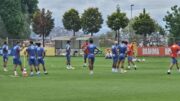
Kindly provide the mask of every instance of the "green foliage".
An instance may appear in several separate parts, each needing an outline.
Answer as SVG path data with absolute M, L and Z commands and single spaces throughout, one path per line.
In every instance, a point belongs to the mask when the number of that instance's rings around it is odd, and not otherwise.
M 24 28 L 25 30 L 24 24 L 25 26 L 25 16 L 21 11 L 21 4 L 20 0 L 5 0 L 1 2 L 0 7 L 1 8 L 0 11 L 0 15 L 3 21 L 8 33 L 11 34 L 12 37 L 19 38 L 18 36 L 25 31 Z
M 171 35 L 172 33 L 174 37 L 176 37 L 180 35 L 180 6 L 179 8 L 176 4 L 175 6 L 171 7 L 171 11 L 172 12 L 168 11 L 166 16 L 165 16 L 163 20 L 166 22 L 166 28 L 170 31 Z
M 81 28 L 81 22 L 80 17 L 78 11 L 74 9 L 70 9 L 70 10 L 64 13 L 62 21 L 63 21 L 63 26 L 64 24 L 65 29 L 69 30 L 73 30 L 73 34 L 75 37 L 75 32 L 79 31 Z
M 120 12 L 119 8 L 118 7 L 117 12 L 112 13 L 112 15 L 108 16 L 108 19 L 107 24 L 110 29 L 111 27 L 111 29 L 116 31 L 122 29 L 120 28 L 124 28 L 128 25 L 128 21 L 129 21 L 127 17 L 126 18 L 126 13 L 124 13 Z
M 100 29 L 102 26 L 101 26 L 103 22 L 103 19 L 101 14 L 98 9 L 99 8 L 88 8 L 87 11 L 86 9 L 82 15 L 81 22 L 82 20 L 82 28 L 85 33 L 91 33 L 91 36 L 93 36 L 93 33 L 97 33 Z
M 117 36 L 119 36 L 119 31 L 121 29 L 125 28 L 128 24 L 129 21 L 126 15 L 127 14 L 120 11 L 120 7 L 117 7 L 117 11 L 113 13 L 109 16 L 108 17 L 107 23 L 108 27 L 115 31 L 118 32 L 115 38 L 116 40 L 117 38 Z
M 1 17 L 4 24 L 6 31 L 7 29 L 7 34 L 4 36 L 11 38 L 28 38 L 30 33 L 30 27 L 31 19 L 29 15 L 33 15 L 32 14 L 35 10 L 37 7 L 37 5 L 38 1 L 36 0 L 0 0 L 0 17 Z
M 51 31 L 54 27 L 54 19 L 52 17 L 52 12 L 48 10 L 47 11 L 43 8 L 42 10 L 37 10 L 34 15 L 33 18 L 33 31 L 37 34 L 38 34 L 43 37 L 43 47 L 44 45 L 44 38 L 49 35 Z
M 155 32 L 155 23 L 153 19 L 152 19 L 148 13 L 147 14 L 145 9 L 144 9 L 142 14 L 141 12 L 139 16 L 135 18 L 135 22 L 133 24 L 133 29 L 134 29 L 136 34 L 139 34 L 145 36 L 148 34 L 152 34 L 150 33 Z
M 158 32 L 160 33 L 158 34 L 165 35 L 166 35 L 166 31 L 165 30 L 162 26 L 157 23 L 155 23 L 155 31 Z

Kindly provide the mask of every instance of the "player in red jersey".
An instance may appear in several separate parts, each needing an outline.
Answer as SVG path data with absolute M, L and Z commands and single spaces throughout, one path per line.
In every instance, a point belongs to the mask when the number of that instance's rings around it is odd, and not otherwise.
M 180 46 L 178 46 L 175 42 L 170 48 L 170 57 L 172 58 L 171 63 L 169 67 L 169 69 L 167 73 L 167 74 L 171 74 L 171 71 L 174 65 L 176 65 L 176 66 L 179 72 L 180 70 L 178 64 L 178 62 L 176 58 L 177 58 L 179 50 L 180 50 Z
M 128 69 L 132 68 L 131 67 L 131 63 L 136 71 L 137 68 L 134 62 L 133 61 L 133 57 L 134 53 L 133 44 L 129 43 L 131 44 L 128 44 L 128 49 L 127 53 L 128 57 Z
M 87 62 L 88 52 L 89 54 L 87 47 L 89 44 L 88 40 L 86 40 L 85 43 L 83 43 L 82 47 L 81 47 L 84 53 L 84 63 L 83 67 L 86 67 L 87 66 Z

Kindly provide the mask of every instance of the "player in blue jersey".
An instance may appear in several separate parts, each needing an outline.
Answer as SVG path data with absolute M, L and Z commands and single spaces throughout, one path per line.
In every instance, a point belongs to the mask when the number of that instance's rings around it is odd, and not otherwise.
M 48 74 L 48 72 L 46 71 L 44 59 L 45 55 L 45 51 L 43 47 L 41 47 L 41 43 L 37 43 L 37 57 L 38 69 L 40 67 L 40 63 L 41 64 L 43 68 L 44 74 Z
M 70 69 L 75 69 L 75 68 L 71 66 L 71 50 L 70 41 L 67 41 L 66 48 L 66 58 L 67 62 L 66 60 L 67 67 L 65 68 Z
M 21 69 L 22 73 L 24 69 L 22 65 L 22 63 L 20 57 L 20 51 L 22 50 L 20 46 L 20 44 L 18 41 L 14 47 L 13 46 L 12 53 L 13 57 L 14 71 L 14 75 L 17 76 L 18 76 L 18 74 L 16 70 L 17 66 L 19 65 Z
M 90 44 L 87 46 L 87 49 L 88 49 L 88 62 L 89 62 L 89 70 L 90 70 L 90 75 L 92 75 L 93 74 L 94 62 L 95 62 L 95 54 L 97 54 L 100 50 L 93 44 L 93 39 L 91 39 L 89 41 Z M 95 53 L 95 51 L 97 52 Z M 97 51 L 96 50 L 97 50 Z
M 119 70 L 119 66 L 120 68 L 120 72 L 123 73 L 127 71 L 125 70 L 124 69 L 124 63 L 127 53 L 127 41 L 122 41 L 120 45 L 118 46 L 119 56 L 118 66 L 117 66 Z
M 7 67 L 8 57 L 8 46 L 6 41 L 5 41 L 2 47 L 2 50 L 3 62 L 4 71 L 6 72 L 7 71 Z
M 36 53 L 37 49 L 36 47 L 33 43 L 33 41 L 30 41 L 30 45 L 29 46 L 26 50 L 29 63 L 31 74 L 30 72 L 30 76 L 33 76 L 34 75 L 33 70 L 33 66 L 36 72 L 38 76 L 40 73 L 39 69 L 37 65 L 37 61 L 36 57 L 37 55 L 37 51 Z
M 114 45 L 113 44 L 111 48 L 112 54 L 113 63 L 112 66 L 112 72 L 118 72 L 117 66 L 118 58 L 118 51 L 117 50 L 118 46 L 118 42 L 116 41 L 115 40 Z

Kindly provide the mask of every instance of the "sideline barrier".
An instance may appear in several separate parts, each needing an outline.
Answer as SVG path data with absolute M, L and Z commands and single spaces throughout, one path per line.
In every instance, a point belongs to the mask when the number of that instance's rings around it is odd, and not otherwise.
M 169 54 L 170 48 L 168 47 L 138 47 L 138 56 L 169 56 Z

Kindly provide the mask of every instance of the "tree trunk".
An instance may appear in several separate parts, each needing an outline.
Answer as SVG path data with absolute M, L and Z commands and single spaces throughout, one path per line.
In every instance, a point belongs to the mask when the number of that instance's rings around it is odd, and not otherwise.
M 73 36 L 75 36 L 75 31 L 73 29 Z
M 43 47 L 45 47 L 45 41 L 44 43 L 45 39 L 45 35 L 43 33 Z
M 117 41 L 117 36 L 118 38 L 117 33 L 117 29 L 115 32 L 115 41 Z
M 146 38 L 146 34 L 143 34 L 143 46 L 147 46 Z
M 120 42 L 120 35 L 119 30 L 117 30 L 118 38 L 118 45 Z
M 93 33 L 91 33 L 91 38 L 93 35 Z

